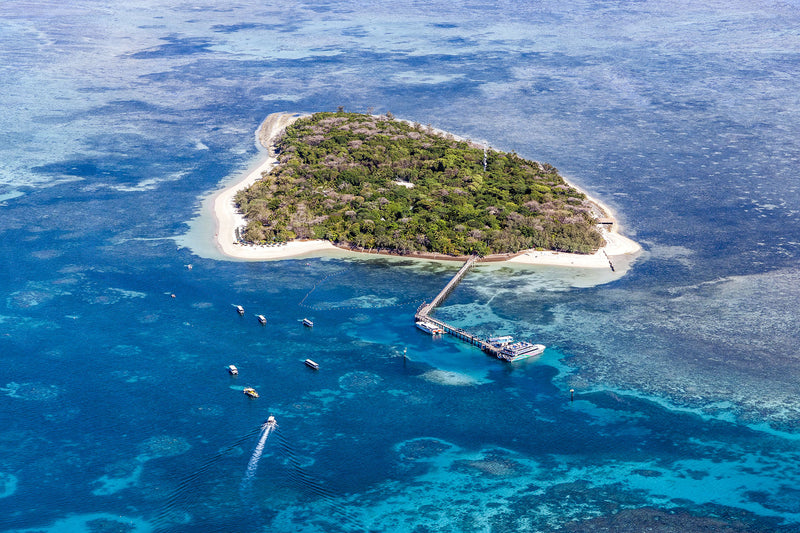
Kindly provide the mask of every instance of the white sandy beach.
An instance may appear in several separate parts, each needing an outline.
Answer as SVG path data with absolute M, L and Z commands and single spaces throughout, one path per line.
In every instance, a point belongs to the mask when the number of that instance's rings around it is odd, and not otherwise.
M 217 194 L 213 200 L 213 210 L 216 221 L 216 245 L 225 256 L 245 260 L 274 260 L 313 255 L 327 255 L 335 251 L 343 254 L 358 253 L 345 251 L 324 240 L 294 241 L 280 245 L 244 245 L 237 242 L 235 228 L 245 226 L 244 217 L 238 212 L 233 199 L 237 192 L 252 185 L 278 163 L 273 150 L 274 143 L 280 132 L 301 116 L 296 114 L 276 113 L 268 116 L 256 132 L 257 140 L 267 151 L 265 159 L 238 181 Z M 612 264 L 616 270 L 621 266 L 624 270 L 641 251 L 639 244 L 617 232 L 615 223 L 614 228 L 602 230 L 607 245 L 591 255 L 530 250 L 512 257 L 506 262 L 535 265 L 609 269 Z M 611 210 L 594 198 L 588 197 L 606 216 L 612 216 Z
M 243 179 L 217 194 L 213 202 L 213 210 L 216 221 L 216 239 L 218 248 L 227 256 L 247 260 L 273 260 L 289 258 L 325 250 L 338 250 L 331 242 L 319 240 L 290 242 L 279 246 L 240 245 L 236 238 L 236 228 L 245 226 L 245 220 L 234 204 L 234 197 L 238 191 L 249 187 L 277 164 L 277 159 L 272 149 L 275 140 L 281 131 L 302 115 L 276 113 L 268 116 L 255 133 L 261 145 L 269 151 L 263 161 L 245 175 Z

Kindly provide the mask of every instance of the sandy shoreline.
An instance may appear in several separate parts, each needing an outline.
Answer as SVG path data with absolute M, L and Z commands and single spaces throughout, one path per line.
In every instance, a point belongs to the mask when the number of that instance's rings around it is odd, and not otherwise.
M 270 171 L 278 163 L 273 148 L 277 136 L 289 125 L 303 115 L 296 114 L 275 113 L 267 117 L 255 133 L 258 142 L 266 151 L 264 159 L 244 175 L 242 179 L 218 193 L 213 199 L 213 210 L 216 223 L 216 245 L 223 255 L 236 259 L 257 261 L 286 259 L 300 256 L 327 255 L 338 250 L 341 254 L 376 255 L 375 251 L 364 253 L 338 247 L 328 241 L 319 240 L 295 241 L 279 245 L 249 245 L 237 243 L 235 228 L 245 226 L 244 217 L 238 212 L 233 199 L 237 192 L 252 185 L 266 172 Z M 490 256 L 486 261 L 538 265 L 589 268 L 612 269 L 622 274 L 642 249 L 637 243 L 617 232 L 615 223 L 610 231 L 603 227 L 602 232 L 607 245 L 591 255 L 531 250 L 507 256 Z M 413 254 L 397 257 L 432 260 L 461 260 L 437 254 Z M 612 211 L 602 203 L 586 195 L 604 216 L 613 217 Z

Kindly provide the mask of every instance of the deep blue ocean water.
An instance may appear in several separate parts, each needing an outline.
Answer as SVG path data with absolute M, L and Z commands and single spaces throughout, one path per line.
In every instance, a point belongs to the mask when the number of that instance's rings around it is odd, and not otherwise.
M 175 2 L 144 0 L 132 6 L 98 0 L 63 2 L 7 0 L 0 7 L 0 530 L 36 532 L 176 531 L 645 531 L 800 531 L 800 370 L 798 300 L 800 293 L 800 144 L 800 4 L 787 2 L 436 2 Z M 551 164 L 617 210 L 626 232 L 646 249 L 624 278 L 588 288 L 585 273 L 549 268 L 477 267 L 436 314 L 479 334 L 508 333 L 547 344 L 538 361 L 505 366 L 452 338 L 431 339 L 412 327 L 414 309 L 443 286 L 458 266 L 390 259 L 306 258 L 260 264 L 199 256 L 184 238 L 208 194 L 242 173 L 258 156 L 252 133 L 269 113 L 346 109 L 394 114 Z M 271 413 L 279 423 L 256 455 L 262 424 Z M 309 356 L 322 366 L 316 373 L 301 364 Z M 247 385 L 261 392 L 255 401 L 241 394 Z M 228 364 L 239 366 L 239 377 L 227 376 Z

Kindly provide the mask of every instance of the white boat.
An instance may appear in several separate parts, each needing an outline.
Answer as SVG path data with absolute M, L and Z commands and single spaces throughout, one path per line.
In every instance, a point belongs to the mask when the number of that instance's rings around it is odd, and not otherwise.
M 444 334 L 444 329 L 431 322 L 425 321 L 417 321 L 415 325 L 421 330 L 433 336 Z
M 315 370 L 319 369 L 319 364 L 310 359 L 306 359 L 304 362 L 305 365 Z
M 541 344 L 537 344 L 522 341 L 507 345 L 501 349 L 497 356 L 500 359 L 510 362 L 514 362 L 532 357 L 534 357 L 542 354 L 546 347 Z
M 267 322 L 266 317 L 265 319 L 264 315 L 257 315 L 257 318 L 260 324 L 265 325 Z
M 237 367 L 233 365 L 229 365 L 228 368 L 229 375 L 230 374 L 235 376 L 239 374 Z
M 513 337 L 508 335 L 504 336 L 490 337 L 487 342 L 491 345 L 496 348 L 500 348 L 504 347 L 513 342 Z
M 304 318 L 302 323 L 304 324 L 302 325 L 309 327 L 313 327 L 313 321 L 309 320 L 311 319 Z
M 234 303 L 234 307 L 235 307 L 237 312 L 240 316 L 243 315 L 244 315 L 244 308 L 240 305 L 235 305 Z

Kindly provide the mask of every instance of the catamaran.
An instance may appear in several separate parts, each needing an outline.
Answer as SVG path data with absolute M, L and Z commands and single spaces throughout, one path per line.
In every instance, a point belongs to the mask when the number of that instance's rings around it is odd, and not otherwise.
M 541 344 L 536 344 L 524 341 L 514 343 L 504 346 L 497 355 L 498 358 L 509 362 L 514 362 L 532 357 L 534 357 L 542 354 L 546 347 Z

